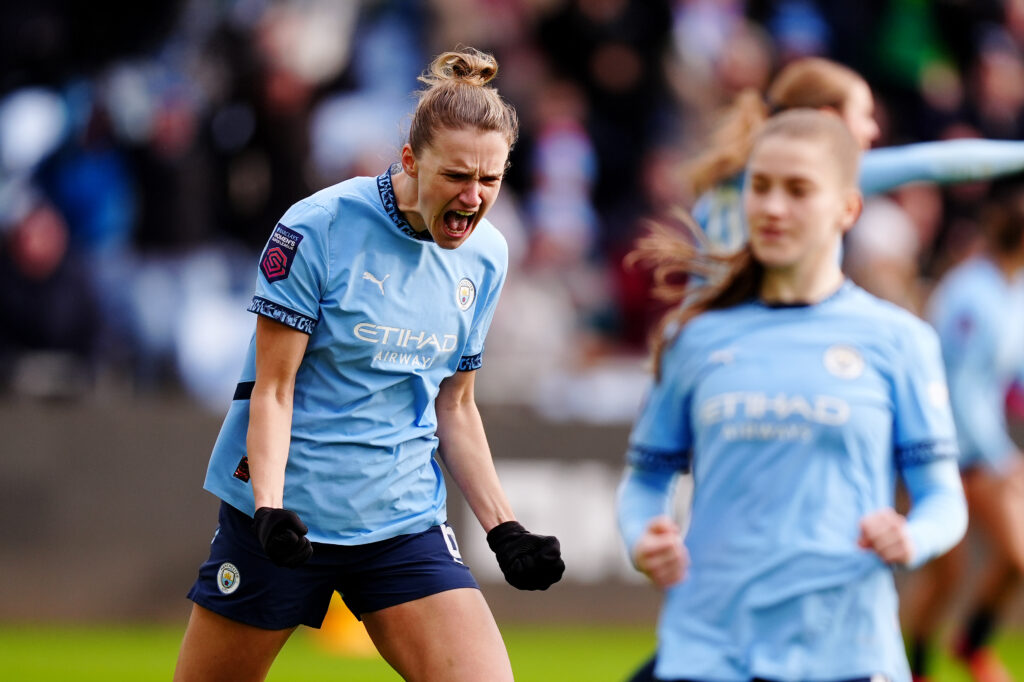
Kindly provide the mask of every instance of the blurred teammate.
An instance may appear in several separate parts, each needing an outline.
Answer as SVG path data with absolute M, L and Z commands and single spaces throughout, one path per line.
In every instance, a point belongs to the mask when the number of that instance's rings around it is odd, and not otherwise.
M 495 622 L 446 524 L 444 480 L 433 455 L 437 451 L 484 529 L 508 582 L 520 589 L 547 589 L 564 571 L 556 538 L 530 534 L 518 524 L 498 480 L 473 395 L 474 379 L 506 270 L 507 248 L 502 235 L 483 217 L 496 199 L 518 128 L 515 112 L 488 83 L 498 68 L 491 55 L 467 50 L 440 55 L 421 79 L 425 83 L 399 163 L 376 178 L 356 177 L 297 202 L 274 229 L 260 262 L 256 293 L 250 310 L 260 315 L 242 379 L 211 457 L 205 487 L 223 501 L 210 555 L 189 595 L 195 603 L 178 660 L 175 680 L 262 680 L 279 650 L 297 625 L 320 626 L 334 590 L 363 622 L 380 653 L 407 680 L 512 680 L 510 664 Z
M 891 566 L 916 566 L 954 545 L 965 531 L 966 513 L 956 462 L 956 443 L 935 332 L 912 315 L 871 296 L 844 279 L 836 260 L 841 238 L 858 217 L 862 200 L 856 185 L 859 146 L 837 117 L 808 109 L 780 114 L 765 125 L 753 146 L 744 198 L 751 240 L 693 300 L 669 314 L 654 346 L 656 378 L 632 433 L 618 509 L 621 532 L 636 567 L 667 592 L 659 622 L 656 680 L 857 680 L 882 675 L 895 682 L 910 679 L 897 616 L 897 598 Z M 666 233 L 642 241 L 636 257 L 657 265 L 662 273 L 715 265 Z M 677 475 L 692 471 L 694 491 L 686 542 L 668 513 Z M 915 503 L 907 518 L 892 510 L 897 475 L 904 479 Z
M 822 58 L 812 57 L 795 60 L 780 71 L 768 89 L 765 102 L 760 93 L 751 90 L 741 93 L 724 116 L 722 125 L 714 132 L 710 147 L 693 161 L 689 170 L 694 189 L 700 195 L 692 213 L 714 247 L 721 252 L 733 252 L 746 243 L 748 232 L 741 201 L 744 171 L 754 136 L 772 113 L 805 106 L 835 112 L 848 127 L 862 149 L 867 150 L 862 159 L 859 180 L 861 191 L 867 195 L 882 193 L 901 185 L 916 181 L 945 183 L 984 179 L 1024 170 L 1024 142 L 967 139 L 907 145 L 868 150 L 880 132 L 874 117 L 874 100 L 868 83 L 856 72 L 840 64 Z
M 1004 400 L 1014 381 L 1024 375 L 1024 188 L 1017 185 L 1012 192 L 991 203 L 985 217 L 987 249 L 983 254 L 967 260 L 946 274 L 930 301 L 929 316 L 941 339 L 960 445 L 960 464 L 971 517 L 990 543 L 977 593 L 973 595 L 954 650 L 979 682 L 1002 682 L 1011 678 L 989 648 L 1002 608 L 1024 576 L 1024 459 L 1008 432 Z M 931 641 L 966 566 L 966 547 L 962 544 L 920 574 L 908 622 L 912 668 L 916 679 L 927 679 Z

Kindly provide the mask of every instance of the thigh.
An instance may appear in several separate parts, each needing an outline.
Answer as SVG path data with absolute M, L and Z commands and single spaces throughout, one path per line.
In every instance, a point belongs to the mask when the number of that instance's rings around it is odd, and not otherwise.
M 964 477 L 965 488 L 972 518 L 981 525 L 993 544 L 993 551 L 1009 560 L 1018 572 L 1024 572 L 1024 467 L 1017 466 L 1005 477 L 986 471 L 976 471 Z
M 173 680 L 177 682 L 259 682 L 264 680 L 274 659 L 294 629 L 267 630 L 230 620 L 198 605 L 194 605 L 181 647 Z
M 483 679 L 492 682 L 510 682 L 513 678 L 509 659 L 497 626 L 481 592 L 473 588 L 460 588 L 439 593 L 361 615 L 367 631 L 382 655 L 407 682 L 476 682 Z

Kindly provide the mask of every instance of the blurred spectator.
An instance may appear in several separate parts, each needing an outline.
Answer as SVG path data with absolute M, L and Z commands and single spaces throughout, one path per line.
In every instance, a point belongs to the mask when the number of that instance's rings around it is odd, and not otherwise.
M 180 386 L 213 407 L 234 381 L 231 364 L 214 360 L 252 328 L 242 310 L 259 250 L 281 214 L 297 199 L 348 174 L 377 174 L 396 154 L 418 69 L 432 54 L 461 42 L 495 52 L 504 66 L 497 78 L 524 121 L 506 181 L 508 215 L 515 216 L 521 256 L 510 278 L 508 332 L 536 352 L 550 342 L 550 364 L 579 380 L 590 372 L 629 377 L 659 306 L 649 298 L 646 275 L 619 267 L 643 220 L 692 203 L 676 167 L 697 150 L 722 105 L 748 86 L 761 91 L 780 66 L 796 56 L 815 54 L 834 58 L 864 73 L 874 88 L 885 144 L 970 135 L 1016 139 L 1024 135 L 1024 6 L 1020 2 L 924 3 L 912 0 L 829 3 L 818 0 L 413 0 L 257 0 L 63 3 L 45 0 L 0 7 L 0 227 L 4 259 L 48 230 L 23 225 L 51 223 L 48 254 L 62 254 L 51 273 L 33 280 L 26 255 L 7 274 L 39 296 L 80 289 L 95 317 L 86 325 L 80 310 L 59 321 L 30 306 L 20 332 L 3 332 L 6 357 L 30 355 L 46 344 L 22 336 L 27 329 L 82 325 L 90 330 L 65 349 L 98 376 L 121 375 L 135 391 Z M 914 308 L 923 290 L 976 242 L 979 186 L 908 191 L 873 204 L 850 239 L 850 265 L 870 274 L 888 296 Z M 529 373 L 511 348 L 495 349 L 521 369 L 519 399 L 530 403 Z M 531 309 L 542 323 L 523 322 Z M 928 206 L 928 218 L 909 209 Z M 207 320 L 189 328 L 184 319 Z
M 75 396 L 88 387 L 87 362 L 94 355 L 98 329 L 98 316 L 88 277 L 89 268 L 103 265 L 77 256 L 69 249 L 70 233 L 62 215 L 51 205 L 41 199 L 5 230 L 0 250 L 0 380 L 5 385 L 11 384 L 35 394 L 50 397 Z

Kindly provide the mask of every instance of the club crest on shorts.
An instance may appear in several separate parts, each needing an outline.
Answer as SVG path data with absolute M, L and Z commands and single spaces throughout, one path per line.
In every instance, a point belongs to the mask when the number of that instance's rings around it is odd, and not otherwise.
M 240 584 L 240 574 L 236 566 L 229 562 L 225 562 L 219 567 L 217 575 L 217 585 L 220 592 L 226 595 L 230 595 L 237 590 Z
M 279 223 L 276 227 L 269 240 L 260 262 L 260 269 L 269 283 L 272 283 L 287 278 L 303 235 L 298 233 Z
M 456 298 L 457 303 L 460 309 L 464 311 L 468 310 L 475 300 L 476 296 L 476 291 L 475 286 L 471 280 L 467 278 L 462 278 L 457 285 Z
M 845 379 L 857 379 L 863 372 L 865 364 L 862 354 L 851 345 L 837 344 L 828 348 L 825 352 L 823 359 L 824 367 L 834 376 Z

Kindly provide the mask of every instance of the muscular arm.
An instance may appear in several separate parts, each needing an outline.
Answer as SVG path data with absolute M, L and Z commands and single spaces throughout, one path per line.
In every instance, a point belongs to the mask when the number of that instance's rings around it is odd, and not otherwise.
M 515 520 L 510 504 L 499 482 L 474 395 L 475 371 L 458 372 L 442 382 L 436 402 L 437 422 L 437 434 L 440 441 L 439 454 L 449 473 L 461 491 L 484 530 L 489 531 L 500 523 Z
M 263 316 L 258 316 L 256 328 L 255 383 L 250 402 L 250 415 L 247 439 L 247 451 L 256 509 L 263 507 L 282 508 L 285 470 L 289 450 L 295 377 L 308 343 L 308 335 Z
M 887 147 L 870 150 L 863 155 L 860 174 L 860 186 L 865 195 L 881 193 L 911 182 L 934 182 L 942 184 L 990 179 L 1024 170 L 1024 142 L 975 139 L 952 140 Z

